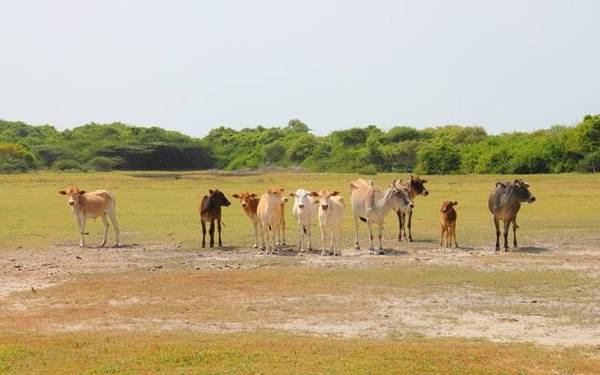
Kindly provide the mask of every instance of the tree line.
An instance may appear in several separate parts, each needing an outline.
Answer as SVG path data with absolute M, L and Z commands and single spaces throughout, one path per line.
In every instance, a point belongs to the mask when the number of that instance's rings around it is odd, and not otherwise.
M 194 138 L 175 131 L 170 131 L 155 127 L 138 127 L 120 123 L 102 124 L 92 123 L 60 132 L 50 125 L 33 126 L 20 122 L 0 121 L 0 173 L 23 172 L 40 169 L 97 171 L 116 170 L 186 170 L 213 169 L 234 170 L 279 167 L 283 168 L 300 167 L 309 171 L 332 172 L 355 172 L 366 174 L 381 172 L 410 172 L 428 174 L 469 173 L 525 173 L 600 172 L 600 115 L 588 115 L 576 126 L 557 125 L 550 128 L 533 132 L 514 132 L 491 136 L 481 127 L 453 125 L 420 129 L 400 125 L 385 131 L 374 125 L 335 131 L 326 136 L 313 135 L 306 124 L 296 119 L 281 127 L 267 127 L 259 126 L 237 130 L 225 127 L 214 128 L 204 138 Z

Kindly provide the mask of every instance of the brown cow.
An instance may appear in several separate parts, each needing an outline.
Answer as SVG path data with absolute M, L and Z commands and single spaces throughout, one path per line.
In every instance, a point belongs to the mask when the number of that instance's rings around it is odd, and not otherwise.
M 412 223 L 413 209 L 407 212 L 404 210 L 396 210 L 397 216 L 398 216 L 399 228 L 398 241 L 401 241 L 403 236 L 408 239 L 409 243 L 413 241 L 412 234 Z M 409 195 L 411 200 L 414 201 L 415 197 L 419 195 L 428 196 L 429 193 L 424 184 L 428 181 L 418 176 L 413 176 L 411 175 L 409 180 L 400 184 L 405 188 L 409 189 Z M 406 220 L 406 216 L 408 213 L 408 223 Z M 408 235 L 407 237 L 406 230 L 408 226 Z
M 60 194 L 68 196 L 68 204 L 77 220 L 81 237 L 79 246 L 84 248 L 85 244 L 84 236 L 85 234 L 85 224 L 87 218 L 94 218 L 101 217 L 104 227 L 104 236 L 100 248 L 106 244 L 109 224 L 108 225 L 107 214 L 110 219 L 114 227 L 115 235 L 115 247 L 119 247 L 119 226 L 116 217 L 115 197 L 111 192 L 104 190 L 98 190 L 91 192 L 80 190 L 76 186 L 71 186 L 64 190 L 59 191 Z
M 441 208 L 440 212 L 441 234 L 440 242 L 440 246 L 444 246 L 444 238 L 445 240 L 445 246 L 449 248 L 452 244 L 452 241 L 454 241 L 454 246 L 458 247 L 456 236 L 456 226 L 457 214 L 454 208 L 459 203 L 456 201 L 444 201 Z
M 218 236 L 218 246 L 222 247 L 221 230 L 222 221 L 221 218 L 221 206 L 228 206 L 232 203 L 228 201 L 223 193 L 217 189 L 214 190 L 210 189 L 209 194 L 203 197 L 199 207 L 202 229 L 202 247 L 205 247 L 206 226 L 205 222 L 210 222 L 209 235 L 210 233 L 210 241 L 209 246 L 214 248 L 214 223 L 217 222 Z
M 516 179 L 512 182 L 496 182 L 496 188 L 489 194 L 488 207 L 493 216 L 496 232 L 496 241 L 495 250 L 499 252 L 500 246 L 499 240 L 500 232 L 499 221 L 502 220 L 504 225 L 504 247 L 506 252 L 509 252 L 508 243 L 508 233 L 511 222 L 513 225 L 513 235 L 514 239 L 513 246 L 517 248 L 517 244 L 516 231 L 519 227 L 516 222 L 517 216 L 522 202 L 533 203 L 536 199 L 529 190 L 529 184 L 521 179 Z
M 241 192 L 238 194 L 233 194 L 232 197 L 240 200 L 241 206 L 243 210 L 253 223 L 255 238 L 255 242 L 254 247 L 257 248 L 259 243 L 258 236 L 259 232 L 260 221 L 257 214 L 257 208 L 260 200 L 256 193 L 251 193 L 245 192 Z

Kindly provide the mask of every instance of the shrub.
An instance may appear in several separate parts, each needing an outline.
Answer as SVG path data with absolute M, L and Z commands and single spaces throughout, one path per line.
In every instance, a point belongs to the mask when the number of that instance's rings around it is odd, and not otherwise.
M 91 169 L 95 171 L 109 171 L 114 169 L 117 164 L 118 166 L 118 160 L 112 158 L 101 156 L 97 156 L 88 161 L 87 166 Z
M 59 160 L 53 163 L 52 168 L 52 169 L 62 171 L 79 171 L 82 169 L 80 165 L 80 164 L 75 161 L 66 159 L 62 159 L 64 160 Z

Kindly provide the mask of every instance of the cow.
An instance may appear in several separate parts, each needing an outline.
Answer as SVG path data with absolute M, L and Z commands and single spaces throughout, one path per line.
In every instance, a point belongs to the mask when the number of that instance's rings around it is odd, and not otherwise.
M 214 225 L 216 220 L 218 233 L 218 246 L 222 247 L 221 228 L 222 224 L 221 215 L 222 214 L 221 209 L 222 206 L 228 206 L 231 204 L 220 190 L 216 189 L 215 190 L 209 189 L 209 195 L 204 195 L 200 203 L 199 208 L 202 230 L 202 247 L 205 247 L 206 227 L 206 222 L 210 223 L 209 231 L 210 239 L 209 246 L 214 248 Z
M 452 244 L 452 241 L 454 241 L 454 246 L 458 247 L 456 236 L 456 225 L 457 215 L 456 211 L 454 207 L 459 203 L 456 201 L 443 201 L 440 211 L 440 219 L 441 229 L 440 242 L 440 246 L 444 246 L 444 239 L 445 241 L 445 246 L 449 248 Z
M 376 224 L 378 228 L 379 255 L 385 254 L 382 247 L 382 235 L 384 219 L 388 212 L 392 209 L 409 211 L 415 207 L 409 195 L 409 190 L 405 187 L 401 185 L 401 181 L 395 180 L 390 184 L 390 188 L 383 191 L 376 187 L 371 181 L 360 178 L 350 183 L 350 197 L 354 216 L 355 228 L 355 249 L 360 250 L 358 234 L 358 221 L 359 219 L 367 223 L 369 234 L 369 254 L 375 254 L 373 242 L 372 224 Z
M 68 196 L 68 205 L 76 218 L 78 223 L 80 235 L 80 241 L 79 246 L 84 248 L 85 244 L 84 236 L 85 234 L 85 224 L 87 218 L 94 218 L 101 217 L 104 228 L 104 234 L 102 244 L 101 242 L 100 247 L 106 246 L 109 224 L 107 218 L 108 215 L 113 225 L 115 234 L 115 247 L 119 247 L 119 234 L 120 236 L 119 225 L 116 216 L 116 204 L 114 194 L 106 190 L 99 190 L 88 192 L 79 189 L 75 186 L 70 186 L 65 190 L 59 191 L 59 194 Z
M 318 211 L 319 221 L 322 243 L 322 251 L 321 255 L 327 255 L 326 244 L 326 239 L 327 233 L 330 237 L 330 254 L 334 256 L 341 255 L 340 242 L 341 231 L 343 222 L 343 215 L 345 207 L 342 197 L 338 191 L 329 192 L 328 190 L 321 190 L 318 195 L 319 197 L 319 206 Z
M 402 210 L 396 210 L 399 226 L 398 241 L 401 241 L 403 236 L 408 239 L 409 243 L 413 241 L 412 234 L 412 221 L 413 209 L 406 212 Z M 411 175 L 409 180 L 401 184 L 405 187 L 409 189 L 409 195 L 412 201 L 419 195 L 426 196 L 430 195 L 424 184 L 428 181 L 419 176 L 415 176 Z M 407 237 L 406 230 L 408 226 L 408 235 Z M 408 215 L 408 221 L 406 221 L 406 215 Z
M 299 189 L 294 193 L 290 193 L 289 195 L 295 198 L 294 205 L 292 211 L 293 216 L 296 218 L 298 225 L 298 251 L 303 253 L 305 249 L 310 253 L 312 250 L 312 225 L 316 218 L 317 212 L 316 202 L 314 198 L 319 195 L 315 192 L 311 192 L 304 189 Z M 308 237 L 306 242 L 305 237 Z
M 509 252 L 508 241 L 508 234 L 511 222 L 513 226 L 513 244 L 514 248 L 518 247 L 517 242 L 516 231 L 519 227 L 516 222 L 518 213 L 522 202 L 533 203 L 536 199 L 529 190 L 530 185 L 521 179 L 516 179 L 512 182 L 497 182 L 494 190 L 489 194 L 488 207 L 493 216 L 494 223 L 496 231 L 496 240 L 495 251 L 500 251 L 500 240 L 499 242 L 500 232 L 499 221 L 503 220 L 504 251 Z
M 261 249 L 265 250 L 266 254 L 275 253 L 275 236 L 279 237 L 279 234 L 282 230 L 285 224 L 284 216 L 284 205 L 287 201 L 287 197 L 283 195 L 284 188 L 270 188 L 261 196 L 257 208 L 257 213 L 261 227 Z M 284 238 L 283 244 L 285 244 L 285 240 Z M 279 240 L 276 244 L 280 244 Z
M 257 214 L 257 209 L 259 201 L 259 197 L 255 193 L 241 192 L 238 194 L 233 194 L 232 197 L 240 200 L 240 203 L 243 210 L 252 222 L 254 229 L 255 241 L 254 248 L 257 248 L 259 245 L 259 233 L 260 221 Z

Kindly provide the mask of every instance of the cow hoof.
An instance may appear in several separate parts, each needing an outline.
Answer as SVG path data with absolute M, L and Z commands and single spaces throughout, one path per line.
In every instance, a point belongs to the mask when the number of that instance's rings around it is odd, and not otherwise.
M 379 250 L 377 254 L 380 255 L 385 255 L 385 251 L 383 250 Z
M 355 251 L 360 251 L 361 250 L 359 246 L 356 246 L 355 249 Z
M 118 242 L 114 244 L 113 247 L 114 248 L 119 248 L 121 246 Z
M 102 242 L 99 246 L 101 248 L 105 246 L 106 244 L 106 242 Z

